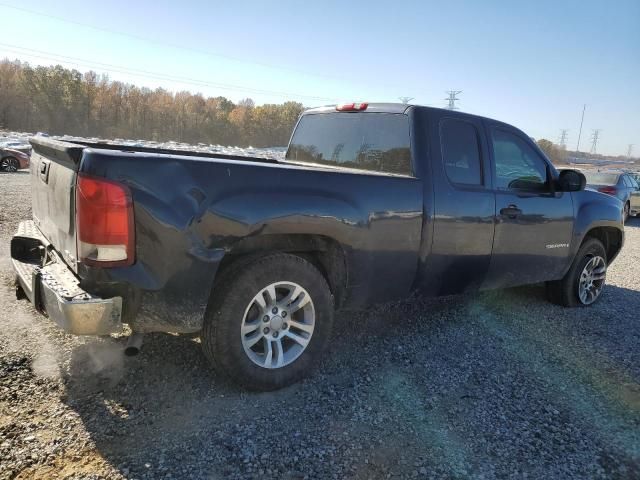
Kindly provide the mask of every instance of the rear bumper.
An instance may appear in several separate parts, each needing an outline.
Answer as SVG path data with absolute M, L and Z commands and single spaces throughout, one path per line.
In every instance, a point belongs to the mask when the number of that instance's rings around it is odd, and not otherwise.
M 12 262 L 17 278 L 18 287 L 38 310 L 45 314 L 66 332 L 78 335 L 101 335 L 120 332 L 122 328 L 122 297 L 102 298 L 92 295 L 81 288 L 79 279 L 75 275 L 50 247 L 45 239 L 32 221 L 25 221 L 20 223 L 18 231 L 11 241 L 11 250 Z M 45 251 L 48 251 L 46 265 L 42 266 Z

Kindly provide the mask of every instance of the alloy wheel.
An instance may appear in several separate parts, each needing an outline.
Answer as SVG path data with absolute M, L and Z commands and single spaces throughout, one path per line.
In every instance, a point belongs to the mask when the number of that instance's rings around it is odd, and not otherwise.
M 313 302 L 308 292 L 301 286 L 292 282 L 281 281 L 269 285 L 256 294 L 245 310 L 241 326 L 241 337 L 244 350 L 253 363 L 263 368 L 274 369 L 285 367 L 295 361 L 306 349 L 313 334 L 315 323 L 315 310 Z
M 9 158 L 5 158 L 0 161 L 0 170 L 7 172 L 15 172 L 18 170 L 19 166 L 17 159 L 16 159 L 12 157 L 7 157 Z
M 578 291 L 578 295 L 582 304 L 587 305 L 592 304 L 600 295 L 603 289 L 606 277 L 606 261 L 600 256 L 592 256 L 584 267 L 579 279 Z

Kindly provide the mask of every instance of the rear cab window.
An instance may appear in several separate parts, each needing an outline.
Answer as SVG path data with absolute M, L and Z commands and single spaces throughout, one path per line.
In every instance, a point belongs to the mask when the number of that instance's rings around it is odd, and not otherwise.
M 592 185 L 616 185 L 619 179 L 619 175 L 614 173 L 607 173 L 588 171 L 583 171 L 584 174 L 587 180 L 587 184 Z
M 411 159 L 409 118 L 406 114 L 354 112 L 335 112 L 303 115 L 298 124 L 284 159 L 288 161 L 348 168 L 368 171 L 413 176 L 413 171 Z

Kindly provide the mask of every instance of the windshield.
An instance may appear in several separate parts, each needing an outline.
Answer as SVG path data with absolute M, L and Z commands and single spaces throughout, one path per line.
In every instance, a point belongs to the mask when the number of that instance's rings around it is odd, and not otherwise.
M 587 184 L 592 185 L 616 185 L 620 174 L 610 173 L 594 172 L 584 171 L 585 176 L 587 180 Z

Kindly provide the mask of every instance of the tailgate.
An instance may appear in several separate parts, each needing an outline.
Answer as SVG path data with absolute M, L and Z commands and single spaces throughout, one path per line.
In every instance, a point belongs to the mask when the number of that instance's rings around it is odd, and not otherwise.
M 34 222 L 52 246 L 60 253 L 62 258 L 77 273 L 75 218 L 75 192 L 76 176 L 83 150 L 82 146 L 41 137 L 36 137 L 30 140 L 33 147 L 30 170 L 31 171 L 33 216 Z

